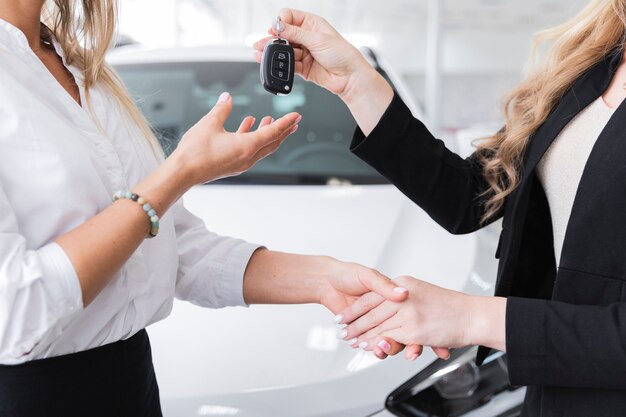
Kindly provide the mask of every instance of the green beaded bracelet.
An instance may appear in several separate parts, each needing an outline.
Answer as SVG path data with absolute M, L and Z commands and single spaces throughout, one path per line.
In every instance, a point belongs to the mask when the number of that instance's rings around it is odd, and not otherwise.
M 147 238 L 153 238 L 157 236 L 159 232 L 160 223 L 159 222 L 159 218 L 156 212 L 152 207 L 145 199 L 134 193 L 127 191 L 119 191 L 114 194 L 112 201 L 114 202 L 121 199 L 129 199 L 138 203 L 146 213 L 150 219 L 151 229 Z

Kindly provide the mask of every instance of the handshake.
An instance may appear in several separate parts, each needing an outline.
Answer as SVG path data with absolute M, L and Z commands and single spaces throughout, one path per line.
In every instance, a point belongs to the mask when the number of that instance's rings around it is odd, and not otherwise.
M 505 351 L 504 314 L 506 307 L 506 300 L 493 297 L 477 297 L 445 289 L 411 277 L 404 276 L 391 280 L 369 269 L 365 274 L 357 274 L 357 278 L 367 287 L 374 289 L 362 295 L 337 299 L 334 290 L 322 295 L 321 303 L 337 314 L 334 319 L 335 323 L 340 326 L 336 337 L 347 342 L 352 347 L 374 352 L 378 358 L 383 359 L 404 351 L 406 360 L 416 360 L 421 354 L 424 347 L 430 347 L 439 358 L 446 359 L 450 358 L 450 349 L 473 345 L 482 345 Z

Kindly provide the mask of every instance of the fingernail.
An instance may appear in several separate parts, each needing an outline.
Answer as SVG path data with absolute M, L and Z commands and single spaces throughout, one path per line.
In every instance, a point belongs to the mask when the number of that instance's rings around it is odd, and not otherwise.
M 256 118 L 254 117 L 252 117 L 251 123 L 253 126 L 256 122 Z
M 382 340 L 378 343 L 378 347 L 380 347 L 384 352 L 388 352 L 391 348 L 391 346 L 387 341 L 383 340 Z
M 393 289 L 393 291 L 400 294 L 403 294 L 409 291 L 405 288 L 401 287 L 397 287 Z
M 348 345 L 353 345 L 357 342 L 357 338 L 352 338 L 354 339 L 351 339 L 347 341 Z
M 413 354 L 410 359 L 410 361 L 415 361 L 419 356 L 419 354 Z
M 224 103 L 228 102 L 230 98 L 230 94 L 227 92 L 225 92 L 221 94 L 217 102 Z
M 334 317 L 334 322 L 338 324 L 341 324 L 343 320 L 343 318 L 344 318 L 342 314 L 339 314 Z
M 368 344 L 368 342 L 363 342 L 359 343 L 358 347 L 362 349 L 363 349 L 367 348 Z
M 295 123 L 298 124 L 302 121 L 303 117 L 301 114 L 296 120 Z
M 299 128 L 299 125 L 295 125 L 292 129 L 290 134 L 293 134 L 297 132 Z
M 338 339 L 343 339 L 347 336 L 348 332 L 346 329 L 341 329 L 343 330 L 339 330 L 336 335 Z

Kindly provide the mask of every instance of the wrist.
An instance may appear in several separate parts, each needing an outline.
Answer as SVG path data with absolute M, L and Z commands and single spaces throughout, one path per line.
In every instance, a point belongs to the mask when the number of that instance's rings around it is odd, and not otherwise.
M 197 174 L 197 170 L 193 166 L 193 165 L 185 155 L 177 149 L 166 159 L 163 165 L 164 168 L 169 171 L 170 175 L 180 183 L 182 187 L 188 189 L 203 182 Z
M 315 282 L 315 289 L 312 302 L 318 304 L 323 304 L 322 301 L 325 293 L 330 289 L 331 285 L 330 283 L 332 278 L 344 273 L 347 264 L 329 256 L 315 256 L 315 262 L 317 262 L 319 274 L 314 278 Z
M 161 218 L 169 208 L 193 185 L 190 181 L 188 173 L 184 168 L 177 164 L 175 160 L 168 158 L 131 190 L 148 201 Z
M 366 137 L 372 133 L 389 107 L 394 97 L 394 91 L 384 78 L 374 69 L 368 66 L 368 69 L 354 74 L 347 86 L 341 98 L 347 105 L 361 130 Z
M 393 96 L 393 90 L 389 84 L 376 69 L 365 63 L 362 67 L 354 71 L 346 84 L 346 87 L 340 96 L 344 103 L 350 107 L 358 105 L 360 103 L 374 100 L 381 101 L 391 100 Z
M 335 261 L 331 258 L 320 256 L 297 255 L 271 251 L 266 249 L 256 250 L 251 258 L 246 269 L 244 277 L 244 298 L 247 304 L 300 304 L 319 303 L 324 292 L 328 287 L 329 278 L 334 270 L 333 266 Z
M 499 297 L 469 296 L 469 310 L 467 316 L 468 322 L 466 328 L 469 330 L 466 339 L 468 345 L 479 345 L 488 347 L 502 351 L 506 351 L 506 337 L 505 332 L 506 310 L 506 298 Z

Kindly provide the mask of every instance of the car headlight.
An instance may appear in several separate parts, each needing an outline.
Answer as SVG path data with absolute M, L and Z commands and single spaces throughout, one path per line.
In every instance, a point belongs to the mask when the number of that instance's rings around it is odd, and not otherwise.
M 487 358 L 481 367 L 477 367 L 474 363 L 477 347 L 453 350 L 450 360 L 445 361 L 438 359 L 389 395 L 386 402 L 387 409 L 395 415 L 402 417 L 515 417 L 520 415 L 526 388 L 510 386 L 505 354 L 500 352 L 494 354 Z

